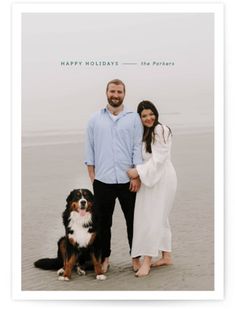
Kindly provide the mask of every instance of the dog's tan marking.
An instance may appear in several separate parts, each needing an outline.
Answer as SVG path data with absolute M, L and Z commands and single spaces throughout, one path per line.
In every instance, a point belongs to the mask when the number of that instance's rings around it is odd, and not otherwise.
M 77 260 L 77 257 L 74 253 L 70 258 L 65 260 L 64 267 L 64 272 L 63 277 L 70 279 L 71 277 L 72 270 L 74 266 L 75 265 Z
M 94 241 L 96 237 L 96 233 L 92 233 L 90 240 L 88 244 L 88 246 L 93 244 Z
M 71 245 L 76 246 L 77 243 L 76 240 L 75 240 L 73 235 L 72 234 L 68 234 L 68 238 Z
M 92 260 L 94 267 L 94 271 L 95 269 L 96 276 L 101 275 L 103 275 L 101 260 L 97 260 L 94 254 L 92 254 Z

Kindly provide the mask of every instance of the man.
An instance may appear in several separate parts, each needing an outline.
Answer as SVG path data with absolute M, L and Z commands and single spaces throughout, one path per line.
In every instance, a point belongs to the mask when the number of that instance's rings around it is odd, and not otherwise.
M 107 84 L 106 93 L 108 104 L 105 108 L 97 112 L 90 118 L 87 129 L 86 148 L 86 155 L 85 164 L 87 165 L 89 176 L 93 185 L 95 200 L 95 211 L 99 219 L 103 264 L 103 271 L 106 272 L 109 266 L 109 257 L 111 253 L 111 235 L 112 217 L 115 205 L 116 197 L 119 201 L 126 221 L 128 239 L 130 250 L 132 245 L 134 208 L 136 193 L 140 186 L 140 182 L 139 178 L 129 179 L 127 172 L 129 168 L 142 163 L 141 147 L 143 132 L 142 125 L 138 114 L 134 112 L 129 111 L 124 107 L 123 102 L 125 95 L 125 84 L 120 80 L 116 79 L 111 81 Z M 139 269 L 139 259 L 132 259 L 133 270 Z

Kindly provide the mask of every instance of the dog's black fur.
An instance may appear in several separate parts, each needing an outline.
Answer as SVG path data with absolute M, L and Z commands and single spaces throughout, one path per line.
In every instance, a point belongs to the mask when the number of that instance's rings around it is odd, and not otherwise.
M 71 191 L 66 200 L 66 208 L 62 216 L 65 229 L 65 236 L 59 239 L 58 244 L 57 258 L 48 258 L 40 259 L 34 263 L 35 267 L 48 270 L 58 270 L 59 278 L 61 280 L 70 280 L 72 270 L 76 267 L 79 274 L 85 274 L 85 270 L 93 268 L 95 270 L 97 279 L 105 280 L 102 270 L 102 260 L 100 242 L 97 226 L 97 221 L 95 217 L 93 206 L 94 200 L 93 194 L 87 189 L 77 189 L 72 191 Z

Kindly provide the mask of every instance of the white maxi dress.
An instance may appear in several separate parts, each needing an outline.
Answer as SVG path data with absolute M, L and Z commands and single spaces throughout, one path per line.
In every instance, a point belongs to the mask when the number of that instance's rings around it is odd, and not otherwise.
M 136 166 L 136 167 L 142 183 L 140 189 L 137 193 L 134 216 L 134 224 L 133 239 L 131 255 L 132 257 L 143 256 L 150 256 L 155 257 L 159 255 L 159 251 L 165 251 L 170 252 L 172 248 L 171 245 L 171 231 L 168 217 L 173 205 L 174 201 L 177 184 L 177 180 L 176 173 L 171 161 L 171 150 L 172 138 L 167 126 L 163 125 L 157 125 L 155 128 L 155 142 L 151 144 L 152 153 L 147 153 L 145 150 L 145 144 L 143 143 L 142 148 L 144 163 Z

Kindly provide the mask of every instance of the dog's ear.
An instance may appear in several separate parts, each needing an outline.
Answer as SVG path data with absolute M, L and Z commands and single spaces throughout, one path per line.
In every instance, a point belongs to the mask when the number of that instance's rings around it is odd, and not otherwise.
M 70 207 L 71 211 L 73 211 L 78 209 L 78 204 L 76 202 L 72 202 Z
M 87 210 L 88 211 L 92 212 L 93 210 L 93 201 L 88 201 L 88 205 Z
M 77 190 L 73 190 L 73 192 L 72 190 L 66 199 L 67 204 L 70 204 L 77 196 Z
M 84 189 L 85 193 L 86 191 L 86 195 L 85 197 L 87 198 L 88 202 L 88 211 L 92 211 L 91 212 L 93 211 L 92 207 L 93 208 L 94 201 L 94 197 L 93 193 L 89 190 L 88 189 Z

